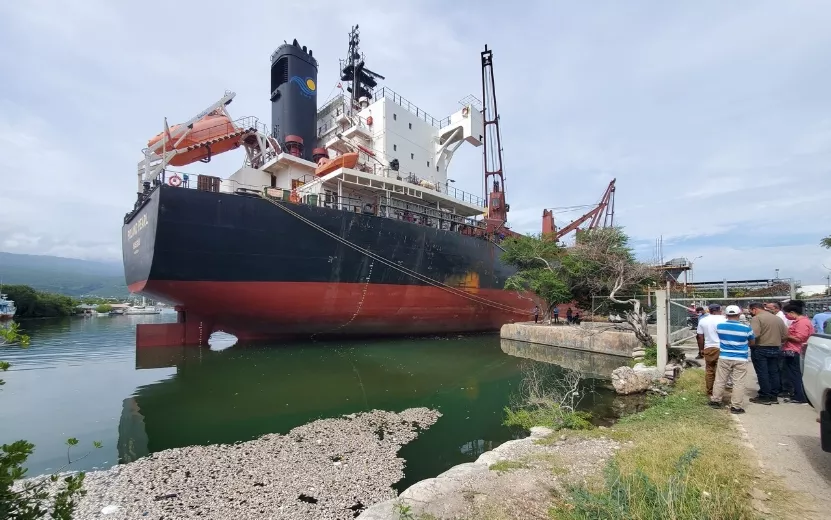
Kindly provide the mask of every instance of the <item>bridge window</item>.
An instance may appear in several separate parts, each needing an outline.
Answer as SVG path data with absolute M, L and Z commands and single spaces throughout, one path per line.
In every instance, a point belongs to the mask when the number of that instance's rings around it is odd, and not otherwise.
M 414 153 L 411 153 L 411 159 L 414 159 Z
M 393 150 L 396 151 L 397 151 L 397 146 L 395 143 L 393 146 Z
M 393 119 L 396 120 L 397 120 L 397 114 L 393 113 Z
M 407 124 L 409 125 L 409 129 L 411 130 L 412 128 L 412 123 Z

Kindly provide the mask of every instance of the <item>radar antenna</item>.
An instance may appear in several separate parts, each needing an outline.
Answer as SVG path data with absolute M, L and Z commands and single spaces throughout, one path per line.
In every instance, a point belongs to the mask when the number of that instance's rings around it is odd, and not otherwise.
M 341 61 L 341 80 L 351 83 L 346 89 L 351 95 L 351 100 L 350 107 L 353 109 L 358 106 L 358 102 L 362 97 L 371 98 L 373 89 L 377 86 L 377 80 L 384 80 L 385 77 L 366 68 L 365 63 L 365 56 L 361 53 L 359 48 L 360 40 L 359 25 L 355 25 L 349 34 L 349 45 L 346 59 Z

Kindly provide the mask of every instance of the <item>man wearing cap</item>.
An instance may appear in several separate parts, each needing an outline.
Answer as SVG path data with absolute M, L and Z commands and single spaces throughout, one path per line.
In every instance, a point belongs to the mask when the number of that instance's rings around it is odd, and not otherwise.
M 726 321 L 719 323 L 716 328 L 720 343 L 720 351 L 715 382 L 709 404 L 714 407 L 722 407 L 722 398 L 727 379 L 731 374 L 733 378 L 733 389 L 731 393 L 731 400 L 730 411 L 734 414 L 744 413 L 743 403 L 744 399 L 745 381 L 750 345 L 754 343 L 755 337 L 753 331 L 750 326 L 740 322 L 739 318 L 742 312 L 738 306 L 730 305 L 725 309 Z
M 719 359 L 720 342 L 716 329 L 717 325 L 725 321 L 725 317 L 721 313 L 721 306 L 718 304 L 712 304 L 708 306 L 709 314 L 703 316 L 699 321 L 696 331 L 697 333 L 696 337 L 700 355 L 704 358 L 706 371 L 705 382 L 707 395 L 711 396 L 713 392 L 713 388 L 716 375 L 717 364 Z
M 781 391 L 779 362 L 780 356 L 780 348 L 788 336 L 788 330 L 783 321 L 773 314 L 765 310 L 762 303 L 755 302 L 750 304 L 749 311 L 752 316 L 750 325 L 756 338 L 755 344 L 750 350 L 751 360 L 756 373 L 759 386 L 758 396 L 750 399 L 750 402 L 767 405 L 779 403 L 778 396 Z

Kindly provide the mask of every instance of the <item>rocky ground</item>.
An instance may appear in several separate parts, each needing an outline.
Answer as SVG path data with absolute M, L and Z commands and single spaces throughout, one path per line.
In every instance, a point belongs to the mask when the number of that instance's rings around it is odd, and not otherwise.
M 440 413 L 424 408 L 414 408 L 398 413 L 378 411 L 316 421 L 294 429 L 286 435 L 267 435 L 252 441 L 230 445 L 197 446 L 167 450 L 109 470 L 87 473 L 84 486 L 88 493 L 81 501 L 75 519 L 198 519 L 352 519 L 368 506 L 395 497 L 391 485 L 403 478 L 404 460 L 396 456 L 400 447 L 416 438 L 419 430 L 427 429 L 439 419 Z
M 552 432 L 545 428 L 532 428 L 531 437 L 506 442 L 492 451 L 484 453 L 474 462 L 456 466 L 435 478 L 422 481 L 405 490 L 399 497 L 373 506 L 358 516 L 359 520 L 390 520 L 430 518 L 453 519 L 485 518 L 492 519 L 547 519 L 553 492 L 564 492 L 567 484 L 583 483 L 600 475 L 607 461 L 620 446 L 617 442 L 602 437 L 589 439 Z

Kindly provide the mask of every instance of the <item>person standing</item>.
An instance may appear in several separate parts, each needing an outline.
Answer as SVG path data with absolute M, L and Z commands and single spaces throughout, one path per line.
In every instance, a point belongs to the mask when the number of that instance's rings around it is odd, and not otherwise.
M 778 397 L 791 397 L 793 394 L 793 386 L 785 370 L 784 359 L 780 353 L 780 357 L 778 362 L 780 373 L 780 385 L 781 391 Z M 779 318 L 785 324 L 786 328 L 790 326 L 791 322 L 783 312 L 781 303 L 776 301 L 765 304 L 765 309 Z
M 570 324 L 572 323 L 573 313 L 572 309 L 569 307 L 568 309 L 567 307 L 566 315 L 567 323 Z
M 559 308 L 558 306 L 554 306 L 553 311 L 553 316 L 554 322 L 555 324 L 559 324 Z
M 789 303 L 783 308 L 783 312 L 792 322 L 788 329 L 788 334 L 782 349 L 785 371 L 793 386 L 793 397 L 784 401 L 796 404 L 806 404 L 806 399 L 802 383 L 801 364 L 800 360 L 804 350 L 804 345 L 813 332 L 813 326 L 809 318 L 802 314 L 803 310 L 802 306 L 794 303 Z
M 706 374 L 705 379 L 705 386 L 708 397 L 713 394 L 713 388 L 716 375 L 717 364 L 719 359 L 720 343 L 716 328 L 718 324 L 724 322 L 725 318 L 722 313 L 720 304 L 712 304 L 708 306 L 709 314 L 704 316 L 699 322 L 696 329 L 696 337 L 699 350 L 699 355 L 704 358 Z
M 790 326 L 790 321 L 787 317 L 782 310 L 782 305 L 778 302 L 770 302 L 765 305 L 766 310 L 774 314 L 784 322 L 786 326 Z
M 825 306 L 822 312 L 815 314 L 812 319 L 812 324 L 815 332 L 822 333 L 824 330 L 826 322 L 831 318 L 831 306 Z
M 725 309 L 726 321 L 717 324 L 716 328 L 720 344 L 720 352 L 717 367 L 716 378 L 709 404 L 714 407 L 721 407 L 723 394 L 728 377 L 732 375 L 733 387 L 731 394 L 730 412 L 734 414 L 746 413 L 743 407 L 746 376 L 750 345 L 754 343 L 755 337 L 753 331 L 750 326 L 740 322 L 739 318 L 742 312 L 738 306 L 730 305 Z
M 534 318 L 534 322 L 535 324 L 538 323 L 539 314 L 540 310 L 538 305 L 535 305 L 534 309 L 533 310 Z
M 781 346 L 788 336 L 788 329 L 782 320 L 764 309 L 763 304 L 754 302 L 749 305 L 749 312 L 752 316 L 750 326 L 756 338 L 755 344 L 750 350 L 751 359 L 757 378 L 759 386 L 758 396 L 750 399 L 752 403 L 768 405 L 778 404 L 778 396 L 781 391 L 779 362 Z

